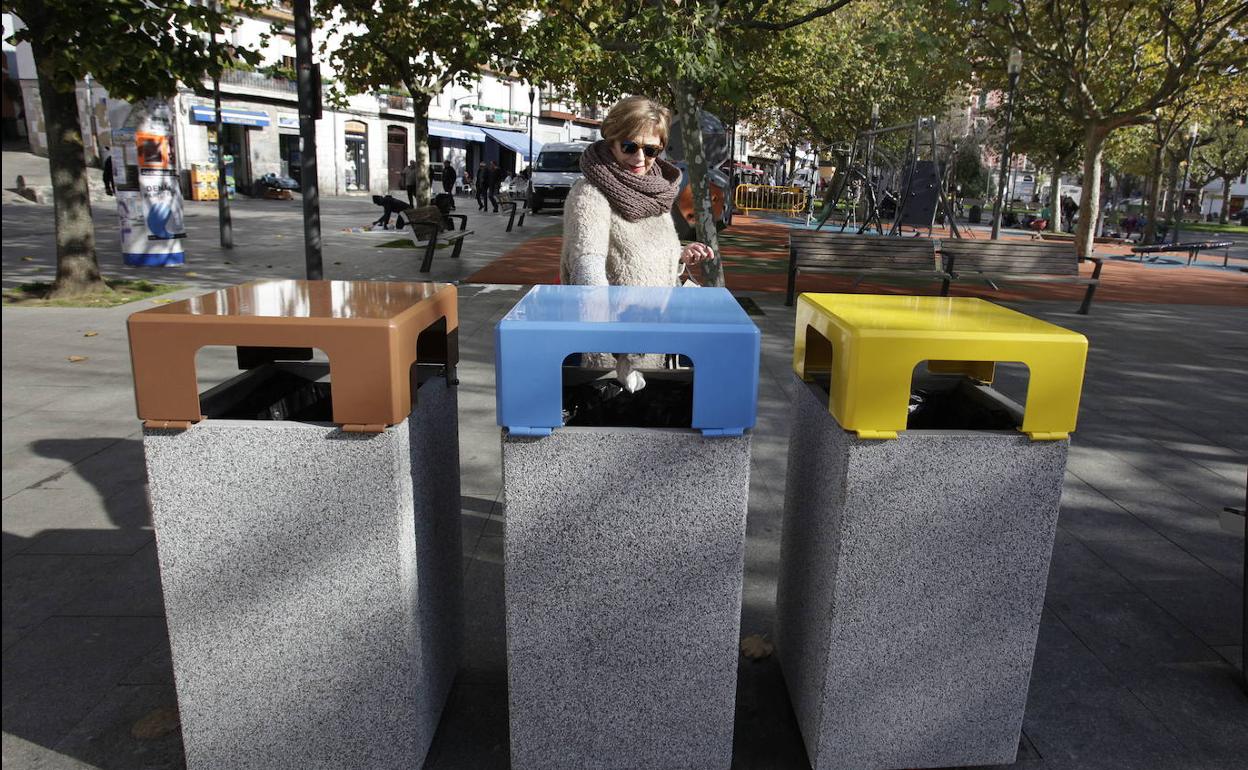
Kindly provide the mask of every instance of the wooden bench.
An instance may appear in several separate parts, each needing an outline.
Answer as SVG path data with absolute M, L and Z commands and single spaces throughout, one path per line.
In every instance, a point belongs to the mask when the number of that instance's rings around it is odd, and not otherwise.
M 793 306 L 798 272 L 856 275 L 855 287 L 866 278 L 877 278 L 946 280 L 950 277 L 942 268 L 936 249 L 936 241 L 929 238 L 850 235 L 808 230 L 791 230 L 789 241 L 789 260 L 786 305 Z
M 1081 277 L 1073 243 L 1059 243 L 1039 241 L 944 239 L 941 243 L 944 270 L 951 276 L 942 285 L 941 296 L 948 295 L 950 280 L 960 282 L 983 281 L 997 289 L 996 283 L 1074 283 L 1088 285 L 1078 313 L 1087 315 L 1103 266 L 1102 258 L 1087 257 L 1096 265 L 1090 278 Z
M 1191 266 L 1195 262 L 1201 250 L 1209 249 L 1224 248 L 1228 249 L 1224 254 L 1224 262 L 1223 267 L 1227 267 L 1229 263 L 1229 248 L 1235 244 L 1231 241 L 1200 241 L 1202 242 L 1168 243 L 1134 247 L 1130 250 L 1139 256 L 1142 263 L 1146 254 L 1152 254 L 1170 252 L 1187 253 L 1187 264 Z M 1155 261 L 1157 257 L 1150 258 Z
M 419 272 L 425 273 L 431 270 L 434 253 L 439 243 L 454 244 L 451 258 L 458 258 L 462 250 L 463 240 L 474 232 L 466 229 L 467 215 L 445 213 L 435 205 L 407 209 L 403 214 L 408 220 L 415 245 L 426 249 Z M 459 230 L 454 229 L 454 219 L 460 219 Z

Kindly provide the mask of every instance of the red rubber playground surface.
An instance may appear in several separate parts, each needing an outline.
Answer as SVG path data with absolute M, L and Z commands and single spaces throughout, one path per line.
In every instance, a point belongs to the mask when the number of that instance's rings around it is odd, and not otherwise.
M 1139 262 L 1124 244 L 1097 244 L 1096 254 L 1106 259 L 1094 302 L 1113 302 L 1248 306 L 1248 274 L 1239 269 L 1248 266 L 1248 259 L 1232 257 L 1227 268 L 1222 268 L 1222 251 L 1202 253 L 1197 263 L 1188 268 L 1185 254 L 1162 254 L 1157 262 Z M 788 225 L 755 217 L 736 217 L 732 226 L 719 234 L 728 288 L 735 291 L 785 292 L 786 285 Z M 465 280 L 469 283 L 528 284 L 557 283 L 561 236 L 532 238 L 490 263 Z M 974 296 L 998 300 L 1081 300 L 1085 288 L 1079 285 L 1035 284 L 1004 286 L 998 290 L 986 285 L 954 284 L 951 293 L 957 296 Z M 799 276 L 798 291 L 838 292 L 854 290 L 852 277 L 805 274 Z M 863 281 L 855 291 L 888 294 L 939 294 L 940 284 L 879 284 Z M 1094 265 L 1083 262 L 1080 273 L 1090 275 Z M 937 228 L 935 237 L 948 237 L 948 232 Z

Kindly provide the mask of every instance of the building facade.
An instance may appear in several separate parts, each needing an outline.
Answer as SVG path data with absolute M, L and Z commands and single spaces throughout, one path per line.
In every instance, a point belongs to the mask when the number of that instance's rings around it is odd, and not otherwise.
M 302 156 L 299 135 L 293 18 L 289 3 L 278 1 L 250 16 L 238 17 L 227 44 L 261 50 L 263 59 L 257 68 L 227 70 L 220 79 L 223 131 L 217 137 L 211 81 L 181 89 L 171 102 L 176 117 L 174 145 L 185 191 L 190 198 L 189 170 L 196 164 L 216 166 L 217 152 L 224 152 L 237 190 L 248 194 L 266 173 L 302 180 Z M 519 173 L 544 143 L 598 138 L 601 119 L 598 108 L 562 102 L 511 74 L 482 69 L 470 87 L 451 85 L 434 99 L 428 111 L 428 147 L 431 166 L 451 159 L 459 179 L 482 162 L 496 161 L 506 173 Z M 400 92 L 348 95 L 345 105 L 326 105 L 317 126 L 318 181 L 323 195 L 372 195 L 401 190 L 401 170 L 417 157 L 412 100 Z M 5 140 L 25 141 L 33 153 L 47 155 L 41 105 L 29 46 L 4 44 Z M 113 99 L 89 78 L 79 85 L 80 116 L 88 162 L 97 162 L 113 128 L 122 127 L 130 105 Z M 6 39 L 21 21 L 7 12 L 4 17 Z M 333 79 L 332 68 L 321 62 L 323 80 Z

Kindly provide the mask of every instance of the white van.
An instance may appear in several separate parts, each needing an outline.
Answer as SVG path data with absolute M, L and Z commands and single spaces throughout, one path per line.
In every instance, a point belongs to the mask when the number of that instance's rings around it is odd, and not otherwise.
M 586 140 L 568 143 L 546 143 L 538 155 L 530 183 L 529 204 L 531 212 L 536 214 L 543 208 L 554 206 L 562 206 L 572 186 L 582 175 L 580 168 L 581 155 L 590 144 Z

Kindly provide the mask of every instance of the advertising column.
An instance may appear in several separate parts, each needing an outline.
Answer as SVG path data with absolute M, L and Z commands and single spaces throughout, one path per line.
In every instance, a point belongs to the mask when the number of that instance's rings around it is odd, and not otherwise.
M 134 107 L 126 127 L 113 132 L 114 167 L 117 180 L 117 195 L 123 256 L 126 264 L 136 266 L 159 266 L 184 264 L 185 256 L 182 240 L 185 236 L 182 201 L 172 137 L 172 115 L 168 104 L 154 99 Z

